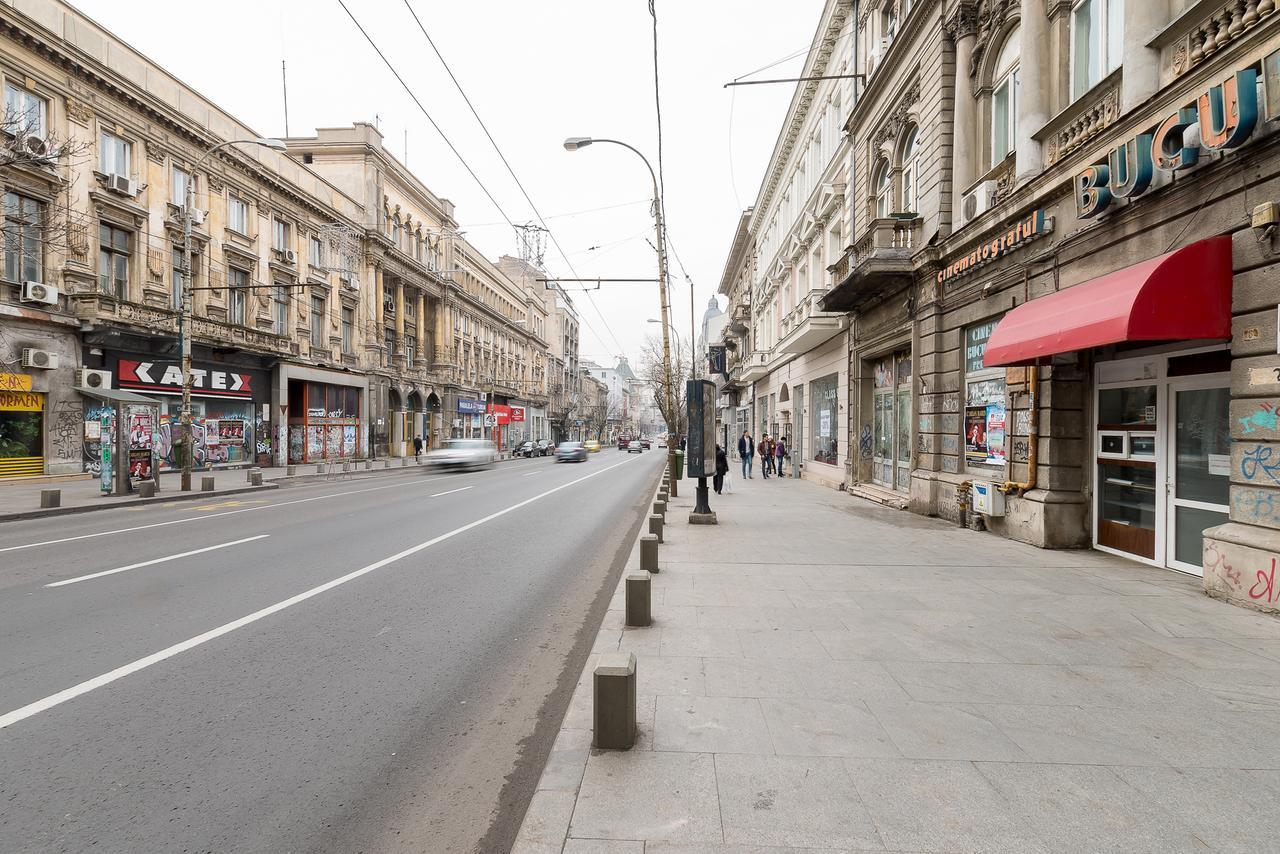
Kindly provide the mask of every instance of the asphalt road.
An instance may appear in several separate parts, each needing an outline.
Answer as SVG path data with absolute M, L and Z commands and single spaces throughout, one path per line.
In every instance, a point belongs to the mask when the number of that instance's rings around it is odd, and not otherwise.
M 416 852 L 507 851 L 661 468 L 661 454 L 626 455 L 607 448 L 582 464 L 556 464 L 548 459 L 511 461 L 479 473 L 432 475 L 419 471 L 285 488 L 266 495 L 115 510 L 0 525 L 0 852 Z

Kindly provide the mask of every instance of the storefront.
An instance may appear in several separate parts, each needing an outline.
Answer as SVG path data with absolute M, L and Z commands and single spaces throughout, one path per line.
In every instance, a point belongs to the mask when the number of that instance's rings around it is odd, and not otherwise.
M 486 405 L 484 401 L 472 398 L 458 397 L 455 403 L 455 416 L 452 421 L 451 435 L 455 438 L 464 438 L 481 437 L 483 433 L 483 416 L 486 410 Z
M 194 468 L 231 467 L 269 463 L 272 440 L 269 373 L 238 365 L 200 360 L 192 362 L 191 405 Z M 103 355 L 111 371 L 113 388 L 141 393 L 159 402 L 154 453 L 161 472 L 178 468 L 181 464 L 173 439 L 181 417 L 182 372 L 180 363 L 137 353 L 109 352 Z M 94 421 L 95 413 L 86 409 L 86 421 Z
M 44 473 L 44 422 L 45 394 L 31 390 L 31 377 L 19 374 L 0 374 L 0 478 L 36 476 Z
M 368 449 L 367 380 L 360 374 L 283 363 L 278 366 L 275 375 L 275 406 L 283 418 L 279 443 L 287 447 L 287 458 L 276 463 L 300 464 L 362 457 Z

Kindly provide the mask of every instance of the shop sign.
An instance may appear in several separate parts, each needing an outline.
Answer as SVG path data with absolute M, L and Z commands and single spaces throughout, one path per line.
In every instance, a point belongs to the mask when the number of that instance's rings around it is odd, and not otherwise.
M 988 341 L 997 324 L 998 320 L 991 320 L 987 322 L 969 327 L 965 333 L 965 374 L 972 374 L 985 370 L 984 357 Z
M 1196 165 L 1202 151 L 1225 153 L 1240 146 L 1250 138 L 1258 123 L 1257 71 L 1252 67 L 1235 72 L 1219 85 L 1211 86 L 1190 105 L 1179 108 L 1156 125 L 1142 132 L 1106 153 L 1104 161 L 1091 165 L 1075 177 L 1075 193 L 1078 217 L 1088 219 L 1103 213 L 1115 198 L 1136 198 L 1150 189 L 1156 168 L 1166 173 L 1183 170 Z M 1185 132 L 1194 125 L 1199 127 L 1199 142 L 1190 146 Z
M 525 408 L 520 406 L 510 406 L 510 419 L 512 423 L 520 423 L 525 421 Z
M 32 389 L 32 380 L 31 376 L 24 374 L 0 373 L 0 391 L 9 392 L 30 392 Z
M 953 261 L 936 274 L 936 281 L 940 284 L 950 280 L 973 272 L 980 267 L 1003 256 L 1027 243 L 1052 231 L 1053 227 L 1053 219 L 1046 216 L 1044 209 L 1038 209 L 1008 228 L 1004 233 L 982 243 L 966 255 Z
M 498 425 L 505 425 L 511 423 L 511 407 L 506 405 L 494 404 L 487 409 L 494 416 L 494 422 Z M 486 426 L 489 426 L 489 419 L 486 418 Z
M 38 412 L 43 410 L 43 393 L 32 392 L 0 391 L 0 411 L 27 411 Z
M 463 399 L 459 398 L 457 402 L 457 409 L 458 413 L 481 414 L 485 412 L 485 405 L 482 401 L 471 399 Z
M 182 388 L 182 372 L 179 363 L 128 360 L 118 359 L 117 380 L 119 388 L 166 393 L 180 393 Z M 253 396 L 250 375 L 223 370 L 193 367 L 191 371 L 193 392 L 203 395 L 250 400 Z

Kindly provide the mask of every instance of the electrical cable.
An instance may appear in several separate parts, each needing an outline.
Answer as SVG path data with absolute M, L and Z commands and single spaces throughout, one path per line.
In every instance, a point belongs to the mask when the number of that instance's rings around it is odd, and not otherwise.
M 579 276 L 567 254 L 559 242 L 555 234 L 549 227 L 527 191 L 463 88 L 410 4 L 408 0 L 404 0 L 405 5 L 470 110 L 543 228 L 547 231 L 548 235 L 575 278 Z M 591 294 L 587 292 L 588 299 L 621 354 L 623 348 Z M 599 338 L 601 337 L 588 324 L 588 328 Z

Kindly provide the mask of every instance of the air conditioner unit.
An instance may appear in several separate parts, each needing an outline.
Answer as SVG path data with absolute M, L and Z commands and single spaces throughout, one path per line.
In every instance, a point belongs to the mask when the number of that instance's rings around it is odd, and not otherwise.
M 286 264 L 295 265 L 297 261 L 297 252 L 293 249 L 282 250 L 282 256 Z
M 48 305 L 57 305 L 59 297 L 59 292 L 56 286 L 34 281 L 24 281 L 21 286 L 20 299 L 24 302 Z
M 198 226 L 203 224 L 207 215 L 207 212 L 199 209 L 193 209 L 191 217 L 193 225 Z
M 103 389 L 110 388 L 111 384 L 112 375 L 110 371 L 85 368 L 80 368 L 77 374 L 76 386 L 80 388 L 97 389 Z
M 107 190 L 131 197 L 136 196 L 138 191 L 137 182 L 133 179 L 125 175 L 111 174 L 107 180 Z
M 53 352 L 31 348 L 24 348 L 21 352 L 21 367 L 51 370 L 59 367 L 59 355 Z
M 20 141 L 20 146 L 22 150 L 31 155 L 38 158 L 43 158 L 49 154 L 49 147 L 47 142 L 43 139 L 37 136 L 25 136 Z
M 966 223 L 985 212 L 994 205 L 997 186 L 997 181 L 989 180 L 981 183 L 963 197 L 962 202 L 962 223 Z

